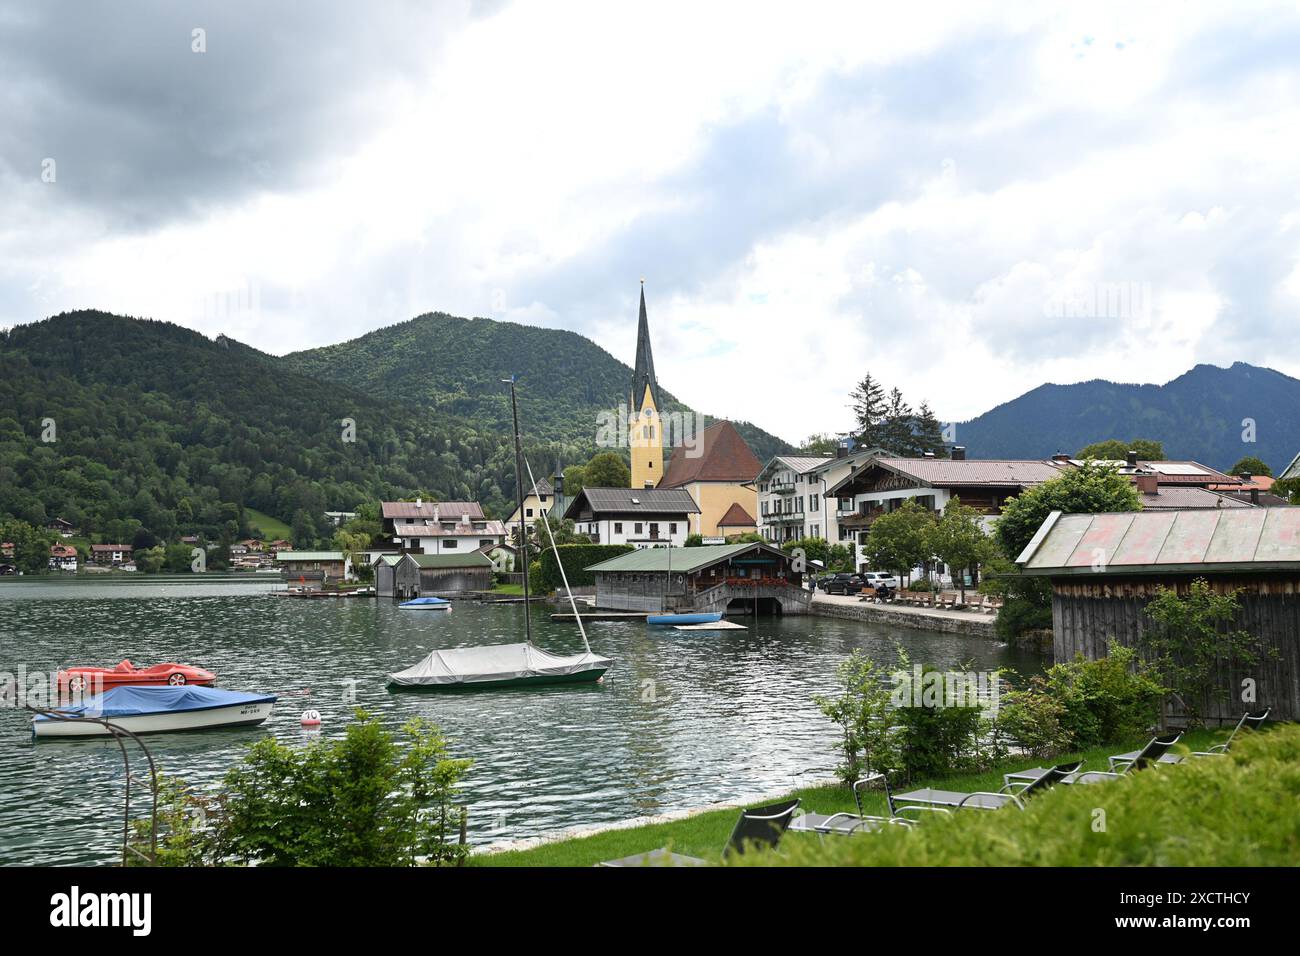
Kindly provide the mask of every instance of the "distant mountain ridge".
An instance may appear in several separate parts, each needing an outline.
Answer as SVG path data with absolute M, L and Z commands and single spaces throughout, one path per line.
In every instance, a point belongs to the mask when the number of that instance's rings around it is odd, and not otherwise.
M 1113 438 L 1127 440 L 1145 438 L 1163 441 L 1166 454 L 1173 459 L 1192 459 L 1220 469 L 1229 468 L 1244 455 L 1256 456 L 1279 472 L 1300 450 L 1300 381 L 1275 370 L 1238 362 L 1227 368 L 1202 363 L 1165 384 L 1122 384 L 1099 379 L 1067 385 L 1045 384 L 956 427 L 956 439 L 973 458 L 1039 458 L 1063 451 L 1073 454 L 1092 442 Z

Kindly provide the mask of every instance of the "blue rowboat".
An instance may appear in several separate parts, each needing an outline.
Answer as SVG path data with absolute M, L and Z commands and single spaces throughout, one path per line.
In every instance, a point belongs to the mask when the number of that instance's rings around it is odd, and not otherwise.
M 399 609 L 418 610 L 449 610 L 451 606 L 448 600 L 436 597 L 423 597 L 410 600 L 399 604 Z
M 654 625 L 679 625 L 713 623 L 720 621 L 723 617 L 722 613 L 715 613 L 699 612 L 697 613 L 653 614 L 646 617 L 647 624 Z

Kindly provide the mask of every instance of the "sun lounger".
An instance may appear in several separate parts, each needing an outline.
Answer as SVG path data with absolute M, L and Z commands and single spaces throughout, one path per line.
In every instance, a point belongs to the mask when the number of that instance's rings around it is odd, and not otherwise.
M 772 805 L 743 811 L 732 832 L 722 852 L 723 859 L 732 854 L 742 854 L 752 847 L 775 847 L 790 824 L 795 811 L 799 806 L 800 800 L 796 798 Z M 707 866 L 707 860 L 671 853 L 665 847 L 656 850 L 596 864 L 603 867 L 656 866 Z
M 1267 709 L 1257 713 L 1247 712 L 1239 719 L 1225 742 L 1211 746 L 1208 751 L 1190 753 L 1191 757 L 1218 756 L 1226 755 L 1237 733 L 1244 728 L 1256 730 L 1267 718 L 1271 710 Z M 1124 754 L 1111 756 L 1108 760 L 1113 771 L 1117 764 L 1128 764 L 1138 756 L 1139 752 L 1135 751 Z M 1157 759 L 1162 763 L 1180 763 L 1183 759 L 1180 755 L 1166 754 Z
M 960 809 L 998 809 L 1010 805 L 1024 810 L 1024 798 L 1047 789 L 1079 771 L 1083 761 L 1076 761 L 1048 768 L 1041 774 L 1030 780 L 1007 780 L 998 792 L 962 792 L 924 788 L 899 795 L 891 800 L 891 812 L 897 813 L 906 807 L 894 810 L 894 804 L 904 802 L 921 806 Z
M 1089 784 L 1111 779 L 1158 762 L 1179 762 L 1181 758 L 1168 752 L 1180 740 L 1181 732 L 1155 737 L 1143 748 L 1129 755 L 1117 755 L 1124 760 L 1120 771 L 1079 771 L 1064 778 L 1060 782 L 1068 785 L 1078 783 Z M 1027 770 L 1004 775 L 1004 782 L 1009 783 L 1036 779 L 1054 768 L 1032 768 Z M 1113 756 L 1111 764 L 1112 768 L 1121 765 Z M 1166 755 L 1174 757 L 1174 761 L 1162 760 Z
M 812 813 L 806 813 L 795 817 L 789 827 L 789 832 L 811 832 L 823 836 L 832 834 L 845 835 L 874 832 L 888 826 L 912 826 L 916 821 L 892 815 L 892 803 L 887 780 L 883 774 L 873 773 L 853 783 L 852 790 L 857 809 L 857 813 L 843 812 L 828 815 Z M 887 803 L 891 809 L 891 816 L 868 815 L 863 812 L 861 790 L 878 780 L 885 784 Z

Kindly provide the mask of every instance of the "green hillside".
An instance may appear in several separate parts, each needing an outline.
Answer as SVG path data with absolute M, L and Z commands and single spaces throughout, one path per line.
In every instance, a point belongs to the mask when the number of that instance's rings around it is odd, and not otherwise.
M 337 381 L 375 396 L 379 394 L 485 427 L 508 430 L 510 417 L 508 394 L 500 386 L 501 378 L 517 375 L 520 400 L 529 407 L 528 430 L 534 440 L 584 447 L 594 443 L 600 413 L 627 402 L 633 370 L 585 337 L 569 331 L 546 329 L 481 318 L 467 319 L 432 312 L 370 333 L 352 341 L 284 356 L 286 364 L 317 379 Z M 746 421 L 735 424 L 760 460 L 793 450 L 789 444 Z M 689 410 L 666 389 L 661 392 L 667 411 Z

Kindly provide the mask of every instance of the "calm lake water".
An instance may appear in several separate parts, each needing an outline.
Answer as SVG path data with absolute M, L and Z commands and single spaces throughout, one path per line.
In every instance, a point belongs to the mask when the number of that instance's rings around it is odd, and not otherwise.
M 835 729 L 813 705 L 812 695 L 832 691 L 834 667 L 855 648 L 891 662 L 896 641 L 916 660 L 944 668 L 969 663 L 979 670 L 1008 665 L 1027 675 L 1041 670 L 1041 658 L 988 640 L 817 617 L 762 619 L 751 631 L 681 633 L 624 621 L 589 624 L 593 649 L 616 660 L 603 685 L 453 694 L 393 693 L 385 687 L 385 674 L 412 664 L 435 648 L 522 641 L 523 606 L 458 603 L 450 614 L 400 611 L 388 599 L 292 600 L 269 596 L 276 580 L 213 577 L 204 580 L 131 577 L 0 581 L 0 671 L 47 670 L 65 664 L 113 665 L 125 657 L 142 666 L 172 660 L 215 670 L 223 688 L 309 696 L 283 696 L 270 720 L 259 728 L 146 737 L 163 772 L 195 784 L 215 783 L 238 760 L 249 743 L 269 734 L 289 743 L 342 734 L 353 709 L 344 696 L 354 683 L 357 703 L 395 727 L 416 714 L 439 723 L 456 754 L 475 760 L 466 783 L 471 842 L 486 843 L 777 791 L 828 774 L 835 763 Z M 24 712 L 0 711 L 0 860 L 8 864 L 112 863 L 119 858 L 123 762 L 114 744 L 101 741 L 33 741 Z M 575 625 L 550 622 L 550 607 L 533 607 L 534 640 L 561 654 L 582 649 Z M 324 727 L 316 733 L 301 730 L 297 718 L 308 706 L 323 713 Z

